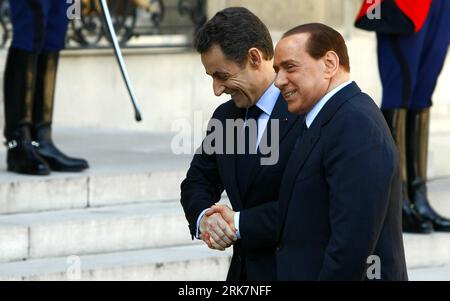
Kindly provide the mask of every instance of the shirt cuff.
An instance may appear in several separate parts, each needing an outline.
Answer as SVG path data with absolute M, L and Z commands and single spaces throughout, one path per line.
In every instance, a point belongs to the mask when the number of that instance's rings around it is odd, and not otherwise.
M 199 216 L 197 220 L 197 224 L 196 235 L 196 239 L 200 239 L 200 222 L 203 217 L 205 214 L 210 208 L 206 208 L 208 209 L 203 210 Z
M 237 239 L 241 239 L 239 228 L 239 222 L 240 216 L 240 212 L 235 212 L 234 217 L 234 219 L 235 227 L 237 231 L 236 233 Z

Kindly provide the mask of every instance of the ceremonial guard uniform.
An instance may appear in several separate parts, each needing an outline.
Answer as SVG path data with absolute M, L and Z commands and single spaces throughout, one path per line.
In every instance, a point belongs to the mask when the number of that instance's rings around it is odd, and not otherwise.
M 26 174 L 45 175 L 49 174 L 51 170 L 60 171 L 80 171 L 88 168 L 88 163 L 82 159 L 69 158 L 57 149 L 52 141 L 52 121 L 56 75 L 59 57 L 59 51 L 64 48 L 65 38 L 68 22 L 67 10 L 69 5 L 66 0 L 11 0 L 10 5 L 13 30 L 13 39 L 8 54 L 5 71 L 4 80 L 5 121 L 4 135 L 7 141 L 7 167 L 9 171 Z
M 450 231 L 450 221 L 436 213 L 430 205 L 427 196 L 427 161 L 430 109 L 432 105 L 432 95 L 445 60 L 450 41 L 450 0 L 386 0 L 381 2 L 380 19 L 366 17 L 377 15 L 372 12 L 367 13 L 370 6 L 366 0 L 356 20 L 356 26 L 364 29 L 373 30 L 377 32 L 379 70 L 383 88 L 381 109 L 396 141 L 400 156 L 403 182 L 403 227 L 405 232 L 428 233 L 433 230 L 440 231 Z

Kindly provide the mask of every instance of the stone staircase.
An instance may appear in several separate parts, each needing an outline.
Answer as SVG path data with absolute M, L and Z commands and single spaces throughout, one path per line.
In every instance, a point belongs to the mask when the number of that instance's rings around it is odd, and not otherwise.
M 111 130 L 64 129 L 55 132 L 55 139 L 63 150 L 71 150 L 70 154 L 87 158 L 91 166 L 88 172 L 77 174 L 55 173 L 48 177 L 23 176 L 5 172 L 5 150 L 0 150 L 0 280 L 225 280 L 231 252 L 219 252 L 210 250 L 200 242 L 191 240 L 184 215 L 179 200 L 179 187 L 191 160 L 192 154 L 174 155 L 170 148 L 173 134 L 165 134 Z M 408 266 L 411 279 L 424 280 L 450 280 L 450 234 L 437 233 L 432 235 L 404 235 Z M 440 171 L 448 153 L 443 145 L 450 140 L 446 133 L 433 136 L 431 140 L 435 152 L 431 164 L 435 173 L 429 187 L 434 206 L 443 214 L 450 215 L 450 178 Z
M 55 173 L 48 177 L 23 176 L 5 172 L 5 150 L 0 151 L 0 280 L 64 280 L 69 279 L 98 280 L 102 279 L 123 280 L 216 280 L 225 278 L 231 252 L 213 252 L 198 242 L 191 240 L 182 208 L 179 202 L 179 186 L 185 174 L 192 155 L 172 156 L 169 148 L 171 136 L 167 135 L 113 131 L 100 131 L 78 130 L 66 130 L 56 135 L 62 149 L 71 149 L 73 154 L 87 158 L 91 165 L 90 171 L 78 174 Z M 71 266 L 71 259 L 79 263 L 79 274 Z

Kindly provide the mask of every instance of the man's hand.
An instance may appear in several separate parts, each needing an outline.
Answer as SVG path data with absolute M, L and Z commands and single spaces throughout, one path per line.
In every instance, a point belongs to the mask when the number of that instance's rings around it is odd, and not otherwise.
M 207 244 L 209 248 L 223 251 L 227 248 L 231 246 L 237 240 L 236 234 L 236 230 L 234 224 L 234 216 L 230 219 L 229 215 L 225 215 L 226 219 L 221 215 L 221 212 L 225 212 L 225 210 L 221 208 L 222 206 L 215 205 L 208 210 L 202 218 L 200 222 L 200 231 L 201 233 L 200 238 Z M 232 209 L 226 208 L 230 211 Z
M 219 213 L 231 228 L 236 232 L 236 229 L 234 221 L 235 212 L 229 207 L 226 205 L 214 205 L 204 214 L 207 216 L 214 215 L 212 214 Z

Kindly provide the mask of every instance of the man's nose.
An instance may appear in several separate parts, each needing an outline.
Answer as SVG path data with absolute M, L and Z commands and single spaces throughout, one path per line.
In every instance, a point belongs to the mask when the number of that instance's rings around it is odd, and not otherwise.
M 225 89 L 225 87 L 220 83 L 216 80 L 213 80 L 213 89 L 216 96 L 220 96 L 224 93 Z
M 287 79 L 284 72 L 283 71 L 279 71 L 276 76 L 275 81 L 275 86 L 280 89 L 287 84 Z

